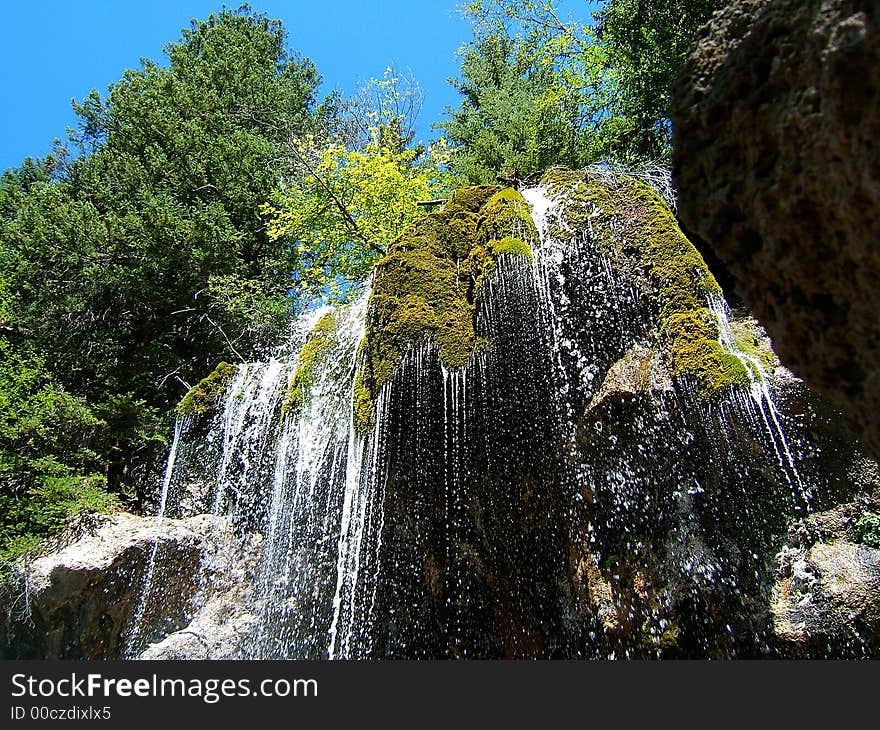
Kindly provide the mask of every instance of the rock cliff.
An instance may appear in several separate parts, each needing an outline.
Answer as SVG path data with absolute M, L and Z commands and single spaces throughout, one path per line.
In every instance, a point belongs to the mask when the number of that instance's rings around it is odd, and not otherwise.
M 784 364 L 848 412 L 865 444 L 880 454 L 880 379 L 877 375 L 880 335 L 877 291 L 880 280 L 880 145 L 880 5 L 866 0 L 737 0 L 720 12 L 702 29 L 681 75 L 673 97 L 674 182 L 679 193 L 679 211 L 684 222 L 710 245 L 735 278 L 737 291 L 767 329 Z

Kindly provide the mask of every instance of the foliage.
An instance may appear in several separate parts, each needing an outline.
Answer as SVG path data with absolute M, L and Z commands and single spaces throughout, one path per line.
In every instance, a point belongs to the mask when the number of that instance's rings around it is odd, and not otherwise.
M 98 473 L 102 462 L 91 446 L 99 437 L 105 425 L 82 400 L 64 391 L 47 372 L 44 358 L 27 349 L 16 348 L 6 337 L 0 337 L 0 565 L 35 547 L 39 539 L 58 530 L 69 517 L 82 511 L 104 511 L 113 505 L 113 498 L 106 492 L 104 476 Z
M 726 4 L 720 0 L 608 0 L 597 16 L 598 38 L 606 51 L 609 67 L 614 71 L 616 96 L 613 113 L 616 118 L 616 138 L 608 140 L 610 149 L 625 157 L 660 159 L 668 155 L 670 142 L 669 113 L 671 91 L 679 70 L 684 62 L 696 32 L 715 12 Z
M 556 0 L 474 0 L 465 7 L 465 14 L 473 23 L 474 40 L 462 50 L 461 78 L 452 82 L 464 97 L 458 109 L 448 109 L 449 120 L 440 124 L 454 145 L 453 170 L 471 182 L 491 182 L 497 175 L 523 177 L 558 164 L 575 169 L 598 160 L 630 163 L 649 160 L 663 161 L 669 154 L 669 97 L 672 84 L 698 27 L 721 5 L 720 0 L 674 0 L 666 4 L 643 0 L 607 0 L 591 20 L 561 18 Z
M 867 511 L 858 518 L 855 525 L 857 535 L 860 541 L 864 544 L 875 548 L 880 549 L 880 514 L 873 512 Z
M 411 72 L 403 71 L 392 65 L 386 68 L 381 79 L 373 78 L 361 86 L 351 97 L 345 98 L 337 92 L 323 102 L 323 107 L 333 109 L 332 113 L 324 112 L 322 119 L 326 126 L 325 132 L 349 149 L 362 150 L 369 145 L 378 142 L 382 146 L 397 152 L 413 146 L 415 142 L 415 126 L 422 108 L 423 92 L 418 82 Z M 419 143 L 416 148 L 423 151 L 423 145 Z
M 347 105 L 340 119 L 333 119 L 334 128 L 315 135 L 292 139 L 288 150 L 293 171 L 286 184 L 274 193 L 262 210 L 267 219 L 270 239 L 285 243 L 299 253 L 296 285 L 302 296 L 320 296 L 336 301 L 350 291 L 353 283 L 362 282 L 395 236 L 419 215 L 418 201 L 432 198 L 443 189 L 444 180 L 440 169 L 445 161 L 443 140 L 426 149 L 420 145 L 413 147 L 412 113 L 417 104 L 411 97 L 420 93 L 388 69 L 381 80 L 372 79 L 354 103 Z
M 225 10 L 190 25 L 178 42 L 167 45 L 168 66 L 145 61 L 140 69 L 128 71 L 101 96 L 96 90 L 74 106 L 81 124 L 71 139 L 79 154 L 72 155 L 59 143 L 51 156 L 7 172 L 0 183 L 0 277 L 5 293 L 0 317 L 17 339 L 46 354 L 46 366 L 65 391 L 87 400 L 106 426 L 96 450 L 108 465 L 107 477 L 114 490 L 144 485 L 165 440 L 172 403 L 217 360 L 238 357 L 271 339 L 298 303 L 288 296 L 290 273 L 297 266 L 297 254 L 268 236 L 258 210 L 277 183 L 278 175 L 272 164 L 292 130 L 300 133 L 314 123 L 313 91 L 319 79 L 312 63 L 288 53 L 281 24 L 246 8 Z
M 531 61 L 517 42 L 502 30 L 496 28 L 478 37 L 463 53 L 461 78 L 452 82 L 463 98 L 458 110 L 447 110 L 450 118 L 438 125 L 455 145 L 456 153 L 452 160 L 455 173 L 471 183 L 492 183 L 500 176 L 514 179 L 559 163 L 578 168 L 591 159 L 590 141 L 586 133 L 577 95 L 568 94 L 551 68 Z

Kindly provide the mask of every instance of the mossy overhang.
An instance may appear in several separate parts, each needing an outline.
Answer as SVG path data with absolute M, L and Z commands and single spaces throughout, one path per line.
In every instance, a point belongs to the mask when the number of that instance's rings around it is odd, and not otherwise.
M 487 346 L 476 335 L 476 301 L 482 281 L 494 272 L 501 256 L 532 257 L 532 246 L 538 242 L 538 233 L 532 220 L 528 204 L 517 190 L 496 186 L 475 186 L 455 191 L 440 211 L 420 218 L 403 231 L 374 270 L 373 287 L 368 306 L 366 333 L 359 350 L 353 397 L 356 429 L 362 433 L 372 431 L 375 419 L 375 401 L 381 388 L 392 379 L 405 353 L 414 347 L 430 341 L 437 346 L 440 362 L 448 369 L 464 367 L 473 353 Z
M 656 293 L 658 308 L 658 332 L 670 359 L 673 373 L 679 378 L 693 382 L 701 399 L 714 400 L 726 396 L 732 387 L 748 387 L 752 377 L 741 359 L 721 345 L 719 323 L 709 307 L 709 297 L 722 295 L 721 288 L 700 254 L 681 230 L 671 210 L 656 191 L 643 181 L 631 176 L 600 171 L 576 172 L 558 168 L 546 172 L 542 181 L 552 197 L 561 199 L 564 213 L 563 220 L 555 223 L 557 235 L 565 228 L 590 231 L 600 253 L 611 258 L 619 257 L 623 246 L 636 252 L 641 266 Z M 774 363 L 775 356 L 753 342 L 752 354 L 762 363 Z
M 203 415 L 214 409 L 236 374 L 238 370 L 238 366 L 221 361 L 212 372 L 189 390 L 179 403 L 177 407 L 178 414 L 185 417 L 195 417 Z

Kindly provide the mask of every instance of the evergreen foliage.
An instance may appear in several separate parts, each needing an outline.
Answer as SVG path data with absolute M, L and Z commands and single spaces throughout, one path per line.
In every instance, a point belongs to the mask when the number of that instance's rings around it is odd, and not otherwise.
M 317 117 L 314 93 L 319 77 L 311 62 L 287 51 L 282 24 L 244 6 L 236 11 L 224 10 L 192 25 L 167 49 L 167 66 L 144 60 L 141 69 L 129 70 L 103 95 L 94 90 L 74 107 L 80 121 L 66 148 L 58 141 L 53 153 L 42 160 L 29 159 L 0 178 L 0 423 L 0 552 L 49 533 L 81 506 L 108 502 L 103 487 L 134 500 L 137 491 L 151 489 L 168 437 L 175 402 L 218 361 L 230 359 L 272 340 L 299 303 L 289 295 L 291 273 L 298 265 L 298 252 L 269 237 L 259 210 L 279 180 L 272 164 L 291 132 L 302 133 Z
M 575 169 L 596 161 L 627 163 L 666 162 L 670 151 L 669 100 L 671 87 L 697 30 L 722 3 L 718 0 L 676 0 L 660 3 L 644 0 L 606 0 L 592 18 L 562 18 L 556 0 L 473 0 L 464 11 L 473 24 L 474 39 L 462 49 L 461 78 L 452 81 L 463 97 L 459 108 L 446 110 L 450 118 L 436 126 L 444 130 L 453 146 L 452 168 L 459 176 L 475 184 L 493 181 L 498 177 L 524 177 L 560 164 Z

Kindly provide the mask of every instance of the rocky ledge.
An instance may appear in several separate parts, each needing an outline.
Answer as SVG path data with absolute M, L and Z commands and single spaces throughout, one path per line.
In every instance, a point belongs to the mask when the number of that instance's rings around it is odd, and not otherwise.
M 259 536 L 236 537 L 228 520 L 212 515 L 197 515 L 183 520 L 161 519 L 121 513 L 74 526 L 53 551 L 40 556 L 22 568 L 13 584 L 6 587 L 6 610 L 0 618 L 0 635 L 3 658 L 106 659 L 136 656 L 148 645 L 186 627 L 199 612 L 217 613 L 218 607 L 234 604 L 247 580 L 260 548 Z M 144 610 L 144 589 L 164 593 L 162 616 Z M 173 653 L 168 646 L 147 649 L 146 656 L 169 656 Z M 205 657 L 205 649 L 190 652 L 192 658 Z M 199 644 L 195 630 L 190 636 L 192 644 Z
M 875 455 L 880 453 L 880 379 L 876 376 L 880 345 L 880 307 L 876 294 L 880 280 L 880 146 L 876 142 L 880 128 L 880 5 L 866 0 L 736 0 L 717 14 L 701 31 L 681 75 L 673 98 L 674 182 L 679 194 L 679 214 L 689 229 L 701 236 L 730 270 L 738 292 L 771 335 L 777 355 L 793 371 L 848 412 Z

